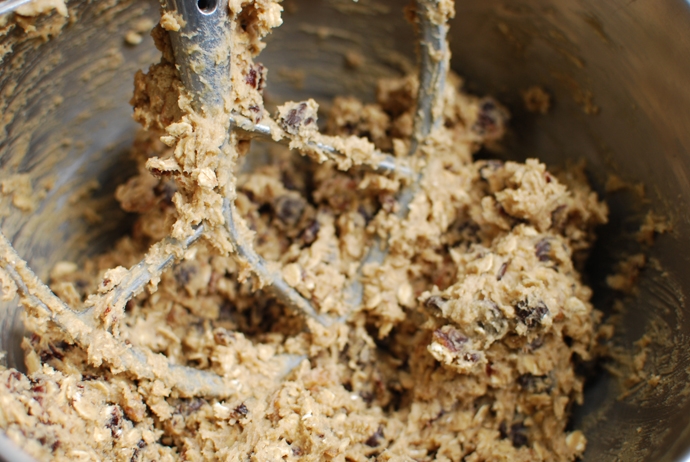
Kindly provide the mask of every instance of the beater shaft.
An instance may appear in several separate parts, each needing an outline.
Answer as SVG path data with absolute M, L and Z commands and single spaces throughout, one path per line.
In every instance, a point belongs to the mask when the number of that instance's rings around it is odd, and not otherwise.
M 418 155 L 419 148 L 423 145 L 429 135 L 441 127 L 443 119 L 442 111 L 446 77 L 449 71 L 450 55 L 447 39 L 449 14 L 442 14 L 438 9 L 441 2 L 437 0 L 416 0 L 417 18 L 419 25 L 419 82 L 412 140 L 409 152 L 410 156 Z M 418 172 L 412 183 L 402 188 L 397 197 L 398 208 L 395 213 L 396 218 L 403 219 L 408 215 L 410 204 L 419 191 L 423 172 Z M 377 234 L 371 247 L 360 265 L 358 274 L 360 278 L 362 268 L 369 264 L 382 265 L 388 252 L 388 246 Z M 362 305 L 364 286 L 359 278 L 353 281 L 346 291 L 347 302 L 353 308 Z

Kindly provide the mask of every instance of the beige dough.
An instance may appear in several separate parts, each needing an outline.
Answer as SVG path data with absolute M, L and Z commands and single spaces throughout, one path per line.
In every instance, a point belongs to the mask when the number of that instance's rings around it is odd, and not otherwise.
M 219 156 L 216 125 L 192 111 L 177 76 L 163 30 L 154 32 L 164 60 L 135 78 L 134 115 L 145 127 L 131 150 L 140 165 L 139 173 L 117 189 L 116 197 L 124 210 L 139 215 L 131 233 L 114 244 L 112 251 L 79 265 L 64 261 L 52 270 L 51 288 L 77 310 L 89 296 L 117 282 L 125 268 L 138 262 L 151 244 L 171 233 L 179 238 L 203 219 L 210 230 L 159 283 L 127 304 L 119 318 L 108 318 L 114 336 L 141 349 L 165 355 L 171 362 L 214 372 L 226 378 L 236 391 L 226 399 L 182 398 L 161 380 L 135 380 L 128 374 L 90 363 L 90 355 L 40 315 L 26 318 L 32 335 L 24 341 L 28 375 L 11 370 L 0 371 L 0 425 L 11 439 L 40 460 L 333 460 L 574 461 L 584 450 L 587 442 L 580 431 L 565 431 L 571 406 L 582 401 L 583 378 L 576 374 L 577 363 L 594 360 L 601 314 L 590 305 L 591 290 L 582 283 L 578 266 L 592 244 L 594 227 L 607 221 L 607 208 L 576 174 L 553 175 L 535 158 L 523 163 L 477 160 L 471 157 L 484 144 L 498 142 L 504 131 L 508 113 L 492 99 L 463 94 L 460 78 L 451 75 L 445 97 L 443 128 L 435 133 L 423 162 L 424 176 L 406 219 L 396 218 L 396 195 L 404 180 L 359 167 L 373 148 L 340 164 L 330 161 L 318 164 L 280 147 L 273 150 L 273 162 L 238 177 L 236 187 L 223 186 L 247 154 L 248 142 L 241 142 Z M 412 77 L 380 81 L 374 105 L 344 97 L 335 99 L 327 120 L 328 136 L 365 137 L 375 149 L 405 157 L 411 136 L 417 80 Z M 223 194 L 232 197 L 251 230 L 256 250 L 322 313 L 347 319 L 327 329 L 299 316 L 254 287 L 254 281 L 234 258 L 218 212 Z M 233 107 L 261 121 L 264 110 L 257 78 L 266 76 L 251 59 L 263 46 L 259 39 L 279 23 L 279 4 L 266 0 L 249 4 L 257 27 L 234 31 L 241 46 L 233 62 Z M 361 306 L 351 307 L 342 299 L 375 235 L 388 236 L 389 252 L 383 264 L 363 267 L 364 297 Z M 304 139 L 317 127 L 315 102 L 282 105 L 276 118 L 282 129 Z M 195 129 L 207 134 L 206 145 L 189 139 Z

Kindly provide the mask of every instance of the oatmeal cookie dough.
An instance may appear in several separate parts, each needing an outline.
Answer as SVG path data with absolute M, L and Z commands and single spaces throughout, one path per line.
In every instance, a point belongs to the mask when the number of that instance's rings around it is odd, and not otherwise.
M 283 148 L 275 148 L 272 162 L 240 175 L 233 190 L 223 191 L 227 179 L 248 152 L 248 143 L 239 143 L 219 155 L 218 133 L 198 114 L 194 113 L 181 87 L 162 29 L 153 33 L 163 53 L 163 61 L 135 77 L 134 114 L 144 127 L 131 152 L 140 165 L 139 173 L 118 188 L 116 197 L 124 210 L 138 216 L 130 234 L 118 241 L 110 252 L 79 265 L 66 261 L 53 268 L 50 287 L 76 310 L 119 273 L 117 269 L 137 263 L 151 244 L 171 233 L 179 237 L 203 219 L 212 231 L 150 290 L 130 301 L 115 318 L 107 318 L 115 336 L 143 350 L 165 355 L 172 363 L 213 372 L 228 380 L 234 391 L 227 399 L 184 398 L 160 380 L 139 379 L 90 362 L 89 355 L 43 317 L 26 317 L 31 336 L 24 341 L 28 374 L 10 370 L 0 371 L 0 425 L 10 438 L 40 460 L 367 460 L 484 460 L 545 461 L 576 460 L 586 447 L 581 431 L 565 431 L 571 406 L 582 401 L 583 378 L 576 373 L 576 364 L 594 359 L 600 313 L 590 305 L 591 290 L 582 283 L 578 266 L 592 244 L 594 227 L 606 221 L 607 208 L 578 176 L 552 174 L 535 158 L 524 163 L 472 160 L 480 146 L 500 140 L 509 116 L 495 100 L 465 94 L 459 77 L 451 75 L 444 98 L 442 127 L 427 146 L 423 180 L 406 218 L 396 216 L 402 180 L 356 167 L 344 172 L 332 161 L 317 166 Z M 327 122 L 329 135 L 363 136 L 378 149 L 406 156 L 412 134 L 417 78 L 381 80 L 374 105 L 343 97 L 335 100 Z M 319 312 L 344 320 L 328 328 L 300 317 L 263 292 L 231 255 L 219 212 L 222 193 L 230 194 L 251 231 L 257 252 L 280 268 L 287 282 L 309 300 Z M 257 27 L 234 31 L 243 47 L 233 60 L 234 106 L 260 120 L 264 110 L 256 83 L 266 75 L 251 59 L 261 48 L 260 38 L 279 22 L 279 4 L 263 0 L 230 6 L 234 13 L 256 22 Z M 383 264 L 357 268 L 377 236 L 389 236 L 389 250 Z M 349 306 L 342 294 L 360 276 L 365 290 L 361 306 Z M 285 105 L 279 118 L 285 121 L 298 106 Z M 208 136 L 204 142 L 189 137 L 194 133 Z

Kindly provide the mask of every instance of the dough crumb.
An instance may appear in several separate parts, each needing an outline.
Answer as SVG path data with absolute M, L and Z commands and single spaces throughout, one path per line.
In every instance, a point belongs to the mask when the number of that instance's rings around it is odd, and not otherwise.
M 660 234 L 663 234 L 671 231 L 672 227 L 670 223 L 667 219 L 656 214 L 650 210 L 646 215 L 644 221 L 641 225 L 637 234 L 637 241 L 641 243 L 649 246 L 653 245 L 655 237 Z
M 184 20 L 175 13 L 166 11 L 162 15 L 160 22 L 160 25 L 164 30 L 169 31 L 177 32 L 185 24 Z
M 364 65 L 365 59 L 363 55 L 357 51 L 353 50 L 349 50 L 345 52 L 344 59 L 345 67 L 349 69 L 354 69 L 352 70 L 360 69 Z
M 26 212 L 30 212 L 36 209 L 39 203 L 45 196 L 49 187 L 47 184 L 39 185 L 38 190 L 34 192 L 30 174 L 15 174 L 0 181 L 0 191 L 5 197 L 10 197 L 13 205 L 17 208 Z
M 133 30 L 129 30 L 125 35 L 124 38 L 125 42 L 129 45 L 134 46 L 141 44 L 143 40 L 143 36 L 138 32 Z
M 530 112 L 542 114 L 546 114 L 549 112 L 551 105 L 551 96 L 540 86 L 532 86 L 523 92 L 523 99 L 525 107 Z
M 65 0 L 32 0 L 32 1 L 22 4 L 14 10 L 16 14 L 23 16 L 30 17 L 38 16 L 54 11 L 56 11 L 60 15 L 64 17 L 68 17 L 68 12 Z
M 607 276 L 606 281 L 607 285 L 613 289 L 625 293 L 633 293 L 637 288 L 637 283 L 640 272 L 645 266 L 647 262 L 646 256 L 643 254 L 635 254 L 618 263 L 617 266 L 617 273 Z

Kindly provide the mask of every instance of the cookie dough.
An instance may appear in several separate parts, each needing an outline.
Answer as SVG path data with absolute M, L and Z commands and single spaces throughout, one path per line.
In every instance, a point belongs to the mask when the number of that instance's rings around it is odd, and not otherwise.
M 570 408 L 582 400 L 584 379 L 576 373 L 578 363 L 595 359 L 600 314 L 590 303 L 591 291 L 581 280 L 579 264 L 593 243 L 595 227 L 607 221 L 607 208 L 578 174 L 553 175 L 535 158 L 522 163 L 472 159 L 485 143 L 496 143 L 504 133 L 509 114 L 496 101 L 463 93 L 461 79 L 450 74 L 443 110 L 444 126 L 435 133 L 423 164 L 423 179 L 406 218 L 398 218 L 396 194 L 407 180 L 378 174 L 355 163 L 313 162 L 276 145 L 270 163 L 238 175 L 236 187 L 224 191 L 222 185 L 250 153 L 248 141 L 239 141 L 220 157 L 213 127 L 191 109 L 175 71 L 164 30 L 154 32 L 164 60 L 135 78 L 134 115 L 144 126 L 131 151 L 141 167 L 138 174 L 117 189 L 116 197 L 125 211 L 138 215 L 131 234 L 120 239 L 109 252 L 79 265 L 63 261 L 52 270 L 50 284 L 53 291 L 76 310 L 143 257 L 150 245 L 170 234 L 180 238 L 203 219 L 211 231 L 147 291 L 127 303 L 119 317 L 107 319 L 114 336 L 142 350 L 163 354 L 173 363 L 210 371 L 227 379 L 235 391 L 226 399 L 185 398 L 160 380 L 139 379 L 90 361 L 90 355 L 42 316 L 26 317 L 31 336 L 25 340 L 27 375 L 14 370 L 0 371 L 0 426 L 11 439 L 40 460 L 366 460 L 575 461 L 587 446 L 582 432 L 566 430 Z M 327 117 L 328 136 L 362 136 L 378 149 L 404 156 L 409 152 L 418 82 L 415 76 L 380 81 L 374 105 L 349 98 L 336 98 Z M 320 312 L 343 321 L 327 328 L 303 318 L 274 300 L 233 256 L 218 211 L 223 193 L 232 196 L 257 249 Z M 243 46 L 233 58 L 233 96 L 237 110 L 261 120 L 264 109 L 257 82 L 266 78 L 251 58 L 262 48 L 261 37 L 280 22 L 278 3 L 260 0 L 232 9 L 257 27 L 236 29 L 234 40 Z M 297 135 L 316 128 L 316 105 L 311 102 L 282 105 L 276 120 Z M 388 236 L 388 253 L 383 263 L 358 267 L 376 236 Z M 364 287 L 362 304 L 350 307 L 341 294 L 359 277 Z M 207 144 L 188 138 L 197 129 L 208 135 Z

